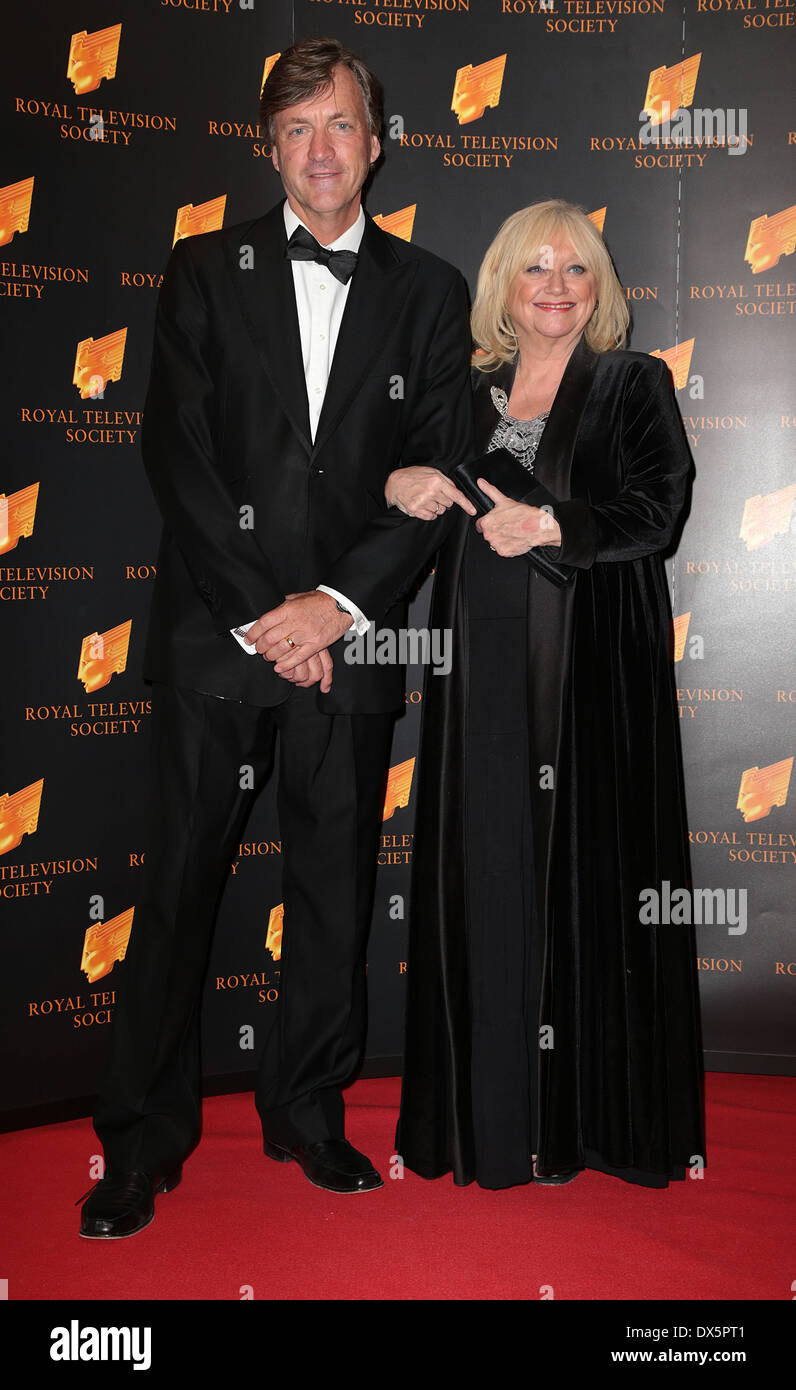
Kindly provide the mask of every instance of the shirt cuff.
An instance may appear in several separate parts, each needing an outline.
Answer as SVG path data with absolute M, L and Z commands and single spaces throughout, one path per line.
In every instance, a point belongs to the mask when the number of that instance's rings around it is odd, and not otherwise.
M 244 640 L 244 636 L 257 620 L 255 619 L 247 623 L 238 625 L 238 627 L 230 629 L 231 634 L 246 653 L 250 655 L 259 655 L 255 645 L 249 645 Z
M 322 584 L 317 586 L 318 590 L 328 594 L 345 607 L 351 614 L 354 619 L 354 627 L 357 635 L 362 636 L 369 630 L 371 623 L 356 605 L 344 595 L 329 587 Z

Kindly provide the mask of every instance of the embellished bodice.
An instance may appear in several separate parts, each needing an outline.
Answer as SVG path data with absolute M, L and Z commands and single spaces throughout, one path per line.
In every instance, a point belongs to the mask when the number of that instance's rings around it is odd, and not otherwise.
M 487 446 L 487 453 L 499 448 L 504 448 L 511 452 L 528 472 L 533 472 L 535 458 L 545 425 L 549 416 L 549 411 L 529 420 L 517 419 L 508 413 L 508 398 L 505 391 L 501 387 L 491 386 L 490 391 L 492 400 L 500 418 Z

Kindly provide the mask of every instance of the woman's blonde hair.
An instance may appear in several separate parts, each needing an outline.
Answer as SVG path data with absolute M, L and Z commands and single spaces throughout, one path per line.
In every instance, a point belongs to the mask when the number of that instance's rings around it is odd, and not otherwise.
M 484 371 L 495 370 L 501 363 L 514 359 L 518 349 L 518 340 L 508 310 L 508 296 L 515 276 L 535 261 L 542 249 L 559 233 L 565 233 L 583 264 L 595 277 L 598 306 L 584 330 L 585 341 L 594 352 L 601 352 L 624 345 L 629 323 L 629 313 L 624 293 L 601 235 L 582 208 L 560 199 L 552 199 L 535 203 L 515 213 L 505 220 L 487 251 L 479 269 L 476 295 L 471 316 L 472 335 L 479 352 L 473 356 L 473 365 Z

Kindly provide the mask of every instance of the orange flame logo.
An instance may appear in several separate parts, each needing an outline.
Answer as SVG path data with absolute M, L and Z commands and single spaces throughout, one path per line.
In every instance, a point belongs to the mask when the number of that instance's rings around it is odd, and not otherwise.
M 385 794 L 382 820 L 386 821 L 390 819 L 398 807 L 403 808 L 408 805 L 410 797 L 414 767 L 416 759 L 412 757 L 406 761 L 391 768 L 389 772 Z
M 673 659 L 675 663 L 683 659 L 691 615 L 691 611 L 675 617 L 672 621 L 673 649 Z
M 83 683 L 87 694 L 91 693 L 108 684 L 114 674 L 121 674 L 126 668 L 132 620 L 129 620 L 101 634 L 95 632 L 85 637 L 82 642 L 77 679 Z
M 37 482 L 7 497 L 5 494 L 0 494 L 0 554 L 6 553 L 14 549 L 22 537 L 28 538 L 33 534 L 39 486 Z
M 687 383 L 695 339 L 693 338 L 666 350 L 654 350 L 648 355 L 661 358 L 665 361 L 672 375 L 676 389 L 683 389 Z
M 739 538 L 745 542 L 747 551 L 757 550 L 768 543 L 777 535 L 788 532 L 796 490 L 796 482 L 770 494 L 753 496 L 746 500 L 739 533 Z
M 274 961 L 280 961 L 281 957 L 284 911 L 284 904 L 280 903 L 271 910 L 269 918 L 265 947 L 271 954 Z
M 466 124 L 482 117 L 487 106 L 495 108 L 499 105 L 507 53 L 474 67 L 471 63 L 457 70 L 454 86 L 451 109 L 457 116 L 460 125 Z
M 416 203 L 389 214 L 376 214 L 372 220 L 385 231 L 401 238 L 411 243 L 417 204 Z
M 78 343 L 72 382 L 78 389 L 83 400 L 103 395 L 106 384 L 111 381 L 118 381 L 121 377 L 126 343 L 127 331 L 126 327 L 98 339 L 89 338 Z
M 753 220 L 750 225 L 744 258 L 750 265 L 753 273 L 758 274 L 777 265 L 781 256 L 793 254 L 796 244 L 796 204 L 772 216 L 763 215 Z
M 669 68 L 662 66 L 650 72 L 647 90 L 642 109 L 647 113 L 651 125 L 657 125 L 669 120 L 676 110 L 688 106 L 692 103 L 701 57 L 701 52 Z
M 266 82 L 271 71 L 281 55 L 281 51 L 271 55 L 266 58 L 264 66 L 260 91 L 261 97 Z
M 763 768 L 755 767 L 745 770 L 742 774 L 736 808 L 742 813 L 744 821 L 748 823 L 768 816 L 774 806 L 785 806 L 794 759 L 792 755 L 790 758 Z
M 24 835 L 32 835 L 37 829 L 43 786 L 43 778 L 12 795 L 6 793 L 0 796 L 0 854 L 4 854 L 16 848 Z
M 80 969 L 84 971 L 90 984 L 110 973 L 115 963 L 125 960 L 135 909 L 131 908 L 106 922 L 93 924 L 85 933 Z
M 221 229 L 223 225 L 226 200 L 226 194 L 200 205 L 189 204 L 178 209 L 175 224 L 172 246 L 181 238 Z
M 67 70 L 67 80 L 72 82 L 77 96 L 97 89 L 103 79 L 111 80 L 115 77 L 122 24 L 113 26 L 90 34 L 85 30 L 74 34 L 71 39 Z
M 16 233 L 25 233 L 28 229 L 34 179 L 33 176 L 13 184 L 0 188 L 0 246 L 9 244 Z

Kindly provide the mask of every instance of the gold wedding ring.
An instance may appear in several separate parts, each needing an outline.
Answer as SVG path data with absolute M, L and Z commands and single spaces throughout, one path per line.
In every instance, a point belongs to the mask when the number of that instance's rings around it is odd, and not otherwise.
M 287 635 L 284 639 L 291 648 L 295 648 L 297 644 L 292 640 L 291 636 Z

